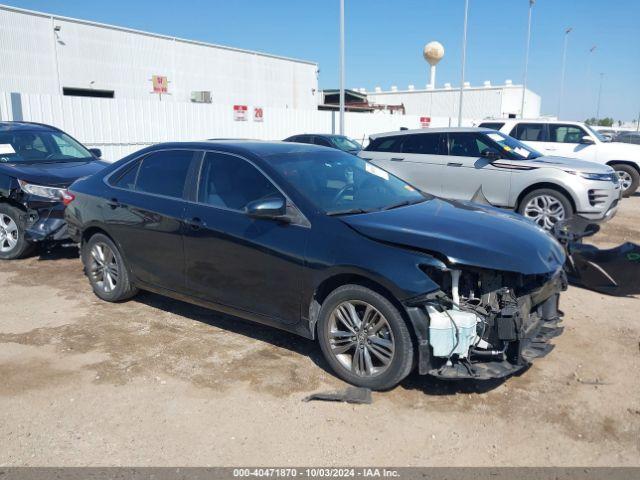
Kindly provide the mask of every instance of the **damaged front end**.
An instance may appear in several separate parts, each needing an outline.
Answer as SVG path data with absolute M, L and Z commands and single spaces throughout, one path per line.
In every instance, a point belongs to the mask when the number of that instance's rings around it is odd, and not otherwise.
M 432 375 L 444 379 L 474 379 L 481 380 L 501 378 L 514 374 L 529 366 L 533 359 L 546 355 L 554 347 L 547 342 L 562 332 L 560 324 L 562 314 L 558 309 L 559 293 L 567 288 L 565 273 L 561 269 L 552 273 L 540 275 L 528 275 L 479 269 L 464 269 L 429 270 L 428 275 L 441 286 L 441 290 L 404 302 L 419 340 L 419 373 Z

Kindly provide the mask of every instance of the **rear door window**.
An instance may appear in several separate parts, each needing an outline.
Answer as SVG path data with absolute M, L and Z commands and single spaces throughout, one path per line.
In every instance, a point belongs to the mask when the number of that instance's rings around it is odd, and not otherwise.
M 511 130 L 510 136 L 522 141 L 546 141 L 545 128 L 545 124 L 535 123 L 519 123 Z
M 442 134 L 431 133 L 429 134 L 414 134 L 406 135 L 402 142 L 402 148 L 401 146 L 402 153 L 423 154 L 439 155 L 441 152 Z
M 323 137 L 315 136 L 314 139 L 314 144 L 322 146 L 329 147 L 333 148 L 330 142 L 324 138 Z
M 583 136 L 587 135 L 586 131 L 579 127 L 574 125 L 556 124 L 549 124 L 549 133 L 550 139 L 549 141 L 557 143 L 580 143 Z
M 189 150 L 171 150 L 152 153 L 142 160 L 138 170 L 135 182 L 135 190 L 142 192 L 166 196 L 176 198 L 182 198 L 184 193 L 186 179 L 194 152 Z

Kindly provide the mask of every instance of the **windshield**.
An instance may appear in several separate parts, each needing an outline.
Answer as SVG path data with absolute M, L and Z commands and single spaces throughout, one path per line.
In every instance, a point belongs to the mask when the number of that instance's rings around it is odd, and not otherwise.
M 430 198 L 405 182 L 382 169 L 358 157 L 338 151 L 298 153 L 274 156 L 270 158 L 273 167 L 299 192 L 320 209 L 330 215 L 378 211 L 418 203 Z
M 532 159 L 542 156 L 542 154 L 534 149 L 515 139 L 500 132 L 491 132 L 489 133 L 484 133 L 484 135 L 493 141 L 498 147 L 499 153 L 503 154 L 506 158 L 519 160 Z
M 334 146 L 341 150 L 351 152 L 355 151 L 359 151 L 363 148 L 359 143 L 347 137 L 339 136 L 331 137 L 330 139 Z
M 591 133 L 600 141 L 603 142 L 610 142 L 611 140 L 610 138 L 606 137 L 603 135 L 598 131 L 594 129 L 589 125 L 585 124 L 585 126 L 589 131 Z
M 26 163 L 41 162 L 63 162 L 93 159 L 92 154 L 84 147 L 63 132 L 53 131 L 21 131 L 0 132 L 0 163 L 13 163 L 22 162 Z

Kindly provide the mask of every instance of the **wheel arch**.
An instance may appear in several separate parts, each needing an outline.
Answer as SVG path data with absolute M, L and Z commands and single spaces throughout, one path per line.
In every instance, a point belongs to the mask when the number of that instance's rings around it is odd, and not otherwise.
M 413 325 L 408 316 L 406 309 L 397 297 L 392 291 L 381 283 L 369 277 L 359 273 L 351 272 L 353 273 L 338 273 L 330 276 L 321 281 L 314 291 L 308 309 L 309 329 L 312 339 L 317 339 L 317 332 L 316 328 L 320 310 L 322 304 L 331 292 L 344 285 L 358 285 L 369 289 L 383 296 L 396 307 L 405 321 L 414 342 L 416 338 Z
M 554 190 L 564 195 L 568 199 L 575 214 L 577 210 L 576 202 L 572 195 L 567 189 L 562 186 L 552 182 L 539 182 L 531 185 L 527 187 L 518 195 L 516 203 L 516 210 L 519 210 L 521 205 L 522 200 L 530 193 L 536 190 L 541 189 L 549 189 Z
M 640 175 L 640 166 L 635 162 L 627 160 L 610 160 L 605 164 L 612 167 L 617 164 L 622 164 L 627 165 L 633 167 Z

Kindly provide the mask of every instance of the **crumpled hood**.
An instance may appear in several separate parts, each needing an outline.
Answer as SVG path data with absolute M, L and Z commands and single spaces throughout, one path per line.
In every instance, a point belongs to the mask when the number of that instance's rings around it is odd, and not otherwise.
M 91 175 L 100 171 L 110 163 L 96 160 L 90 161 L 83 160 L 76 162 L 29 163 L 12 163 L 0 164 L 0 173 L 32 183 L 42 185 L 64 187 L 68 186 L 79 178 Z
M 515 167 L 545 168 L 557 168 L 566 171 L 577 171 L 587 173 L 613 173 L 612 167 L 602 164 L 590 161 L 586 161 L 572 158 L 556 156 L 542 156 L 528 160 L 514 160 L 502 159 L 495 162 L 496 165 L 507 165 Z
M 342 221 L 363 235 L 376 240 L 425 251 L 436 252 L 446 257 L 451 263 L 503 271 L 518 272 L 526 275 L 551 273 L 561 268 L 565 260 L 565 254 L 559 243 L 549 234 L 521 216 L 492 207 L 466 202 L 461 202 L 434 198 L 418 204 L 385 211 L 339 217 Z

